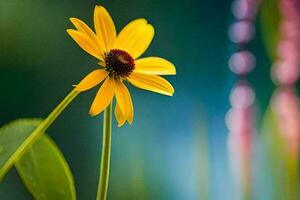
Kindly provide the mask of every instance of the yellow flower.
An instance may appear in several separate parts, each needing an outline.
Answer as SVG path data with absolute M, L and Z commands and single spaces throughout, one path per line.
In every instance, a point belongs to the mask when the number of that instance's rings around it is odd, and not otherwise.
M 146 19 L 137 19 L 131 22 L 123 28 L 119 34 L 117 35 L 114 23 L 111 17 L 104 7 L 100 6 L 96 6 L 94 12 L 94 24 L 95 32 L 88 27 L 84 22 L 76 18 L 69 18 L 77 30 L 69 29 L 67 31 L 68 33 L 82 49 L 99 60 L 99 68 L 89 74 L 77 85 L 75 89 L 80 92 L 90 89 L 103 82 L 94 99 L 90 109 L 90 114 L 94 116 L 102 112 L 112 101 L 115 95 L 116 99 L 115 116 L 120 127 L 127 121 L 131 124 L 133 120 L 133 106 L 130 94 L 124 83 L 126 81 L 139 88 L 171 96 L 175 92 L 172 86 L 167 80 L 157 75 L 173 75 L 177 73 L 175 67 L 171 62 L 159 57 L 149 57 L 136 59 L 144 53 L 152 41 L 154 34 L 154 29 L 152 25 L 147 23 Z

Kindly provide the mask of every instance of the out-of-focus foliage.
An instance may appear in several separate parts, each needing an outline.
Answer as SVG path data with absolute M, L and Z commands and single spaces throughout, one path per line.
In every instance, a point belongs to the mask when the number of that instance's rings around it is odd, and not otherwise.
M 262 135 L 261 137 L 264 150 L 264 157 L 262 165 L 261 172 L 265 179 L 263 185 L 266 191 L 270 191 L 270 195 L 268 199 L 279 200 L 285 199 L 286 200 L 295 200 L 299 199 L 299 190 L 298 169 L 299 171 L 297 160 L 288 150 L 285 141 L 284 134 L 280 128 L 279 123 L 278 117 L 276 113 L 270 107 L 267 111 L 264 117 L 263 122 Z
M 282 138 L 279 131 L 277 117 L 270 107 L 265 114 L 263 121 L 262 133 L 262 137 L 265 153 L 264 157 L 265 159 L 263 164 L 264 168 L 264 175 L 266 176 L 266 180 L 269 180 L 267 184 L 268 187 L 272 193 L 271 195 L 272 199 L 282 199 L 282 195 L 284 192 L 284 185 L 282 181 L 284 170 L 284 166 L 282 162 L 284 157 L 283 148 L 283 143 Z
M 270 57 L 273 61 L 276 57 L 276 54 L 277 44 L 279 40 L 280 35 L 279 33 L 279 29 L 280 15 L 278 7 L 278 0 L 263 0 L 262 2 L 261 0 L 260 21 L 263 37 L 265 45 L 265 46 Z

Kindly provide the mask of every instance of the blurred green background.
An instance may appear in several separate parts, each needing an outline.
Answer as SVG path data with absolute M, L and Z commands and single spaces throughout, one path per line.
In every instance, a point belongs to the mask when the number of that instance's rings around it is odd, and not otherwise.
M 178 75 L 167 77 L 175 88 L 175 95 L 171 98 L 130 87 L 135 110 L 135 118 L 133 124 L 118 128 L 114 120 L 109 199 L 214 199 L 231 200 L 233 195 L 227 151 L 227 131 L 224 121 L 224 116 L 229 108 L 228 94 L 236 79 L 227 68 L 227 59 L 236 48 L 228 39 L 228 27 L 231 23 L 230 0 L 189 0 L 185 1 L 163 0 L 105 0 L 101 1 L 59 0 L 0 0 L 0 125 L 15 119 L 27 117 L 45 117 L 83 77 L 97 67 L 97 61 L 82 51 L 68 35 L 65 30 L 72 26 L 68 19 L 76 16 L 91 26 L 94 6 L 100 4 L 107 8 L 114 20 L 118 31 L 134 18 L 144 17 L 155 27 L 156 35 L 149 49 L 144 56 L 156 55 L 170 59 L 176 66 Z M 77 189 L 78 199 L 95 199 L 97 186 L 102 139 L 102 116 L 89 117 L 88 110 L 96 91 L 95 89 L 82 94 L 72 103 L 47 132 L 55 141 L 64 153 L 73 173 Z M 259 25 L 257 35 L 250 47 L 257 59 L 257 69 L 250 75 L 250 80 L 257 93 L 258 114 L 263 114 L 268 104 L 273 88 L 269 75 L 270 63 L 264 48 Z M 0 200 L 23 199 L 31 199 L 30 195 L 23 186 L 14 168 L 9 172 L 0 186 Z

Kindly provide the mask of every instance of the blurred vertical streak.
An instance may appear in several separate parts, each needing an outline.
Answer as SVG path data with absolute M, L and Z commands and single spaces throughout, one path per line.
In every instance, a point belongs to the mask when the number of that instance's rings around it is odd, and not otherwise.
M 209 186 L 211 182 L 210 183 L 210 178 L 209 174 L 210 174 L 209 168 L 209 164 L 208 139 L 207 131 L 205 125 L 205 123 L 203 123 L 203 119 L 199 120 L 199 121 L 195 136 L 196 142 L 196 152 L 198 153 L 194 154 L 197 156 L 196 161 L 197 161 L 198 177 L 198 188 L 199 186 L 198 195 L 200 200 L 207 200 L 211 199 L 210 192 L 210 188 Z
M 143 158 L 143 154 L 141 150 L 142 146 L 137 139 L 133 139 L 133 144 L 131 145 L 130 152 L 130 159 L 131 169 L 130 167 L 131 173 L 131 182 L 130 180 L 132 191 L 132 199 L 147 200 L 147 186 L 144 167 L 145 166 Z
M 300 72 L 300 0 L 279 0 L 278 3 L 281 18 L 278 29 L 280 38 L 277 44 L 276 59 L 272 67 L 272 78 L 274 82 L 278 87 L 273 96 L 271 104 L 273 111 L 277 117 L 279 132 L 283 141 L 283 151 L 284 156 L 282 160 L 285 167 L 285 186 L 284 195 L 287 200 L 295 200 L 300 199 L 299 182 L 299 163 L 300 115 L 300 108 L 299 99 L 296 90 L 296 84 L 299 78 Z
M 234 88 L 231 96 L 232 100 L 231 101 L 232 109 L 228 113 L 226 117 L 227 126 L 229 130 L 228 145 L 230 157 L 234 188 L 235 199 L 251 199 L 251 171 L 250 167 L 252 147 L 252 143 L 255 132 L 254 113 L 254 99 L 255 101 L 254 93 L 250 86 L 244 82 L 242 83 L 238 83 L 239 85 Z M 237 98 L 239 101 L 237 102 Z
M 231 173 L 233 177 L 234 199 L 239 200 L 247 200 L 252 198 L 251 193 L 251 172 L 250 165 L 251 161 L 252 144 L 253 138 L 256 132 L 255 125 L 255 93 L 247 80 L 248 75 L 255 67 L 256 62 L 255 57 L 251 52 L 247 50 L 249 42 L 253 40 L 256 31 L 255 26 L 256 16 L 260 1 L 258 0 L 234 0 L 232 4 L 232 12 L 235 19 L 234 23 L 229 26 L 229 38 L 236 46 L 236 52 L 233 53 L 228 62 L 229 67 L 232 72 L 237 75 L 238 82 L 234 86 L 230 94 L 230 103 L 231 107 L 226 116 L 226 123 L 229 131 L 228 138 L 228 143 Z
M 299 122 L 300 118 L 299 101 L 296 91 L 292 88 L 285 88 L 279 89 L 275 93 L 273 97 L 272 107 L 273 111 L 278 119 L 278 127 L 281 138 L 283 141 L 283 148 L 282 148 L 284 156 L 282 160 L 284 162 L 285 174 L 286 178 L 284 179 L 285 183 L 285 195 L 288 199 L 295 200 L 300 198 L 299 187 L 299 168 L 298 164 L 299 156 L 299 146 L 300 126 Z

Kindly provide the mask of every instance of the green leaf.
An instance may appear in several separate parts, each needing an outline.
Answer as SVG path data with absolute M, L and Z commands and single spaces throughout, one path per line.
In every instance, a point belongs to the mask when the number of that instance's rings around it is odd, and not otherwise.
M 268 53 L 272 61 L 276 59 L 276 51 L 278 42 L 280 38 L 279 27 L 280 18 L 281 18 L 278 7 L 278 0 L 263 0 L 261 3 L 260 21 L 262 32 L 264 43 L 266 47 Z
M 20 120 L 17 120 L 6 125 L 0 128 L 0 143 L 1 147 L 0 158 L 0 163 L 5 163 L 6 160 L 11 160 L 16 167 L 25 185 L 34 197 L 35 199 L 52 200 L 71 200 L 76 199 L 75 188 L 73 178 L 70 170 L 61 152 L 51 139 L 44 134 L 37 139 L 20 158 L 15 156 L 20 156 L 20 154 L 16 155 L 16 151 L 24 141 L 36 127 L 38 127 L 42 120 L 36 119 L 24 119 Z
M 35 199 L 40 200 L 75 200 L 76 198 L 75 188 L 73 178 L 71 172 L 67 163 L 59 149 L 55 144 L 48 136 L 44 134 L 35 142 L 32 146 L 21 158 L 15 165 L 19 174 L 21 177 L 24 183 Z
M 20 149 L 23 148 L 22 146 L 27 140 L 33 131 L 41 121 L 40 119 L 30 119 L 32 120 L 20 119 L 22 120 L 17 120 L 7 124 L 0 128 L 0 179 L 4 178 L 3 177 L 9 169 L 14 163 L 17 158 L 18 158 Z

